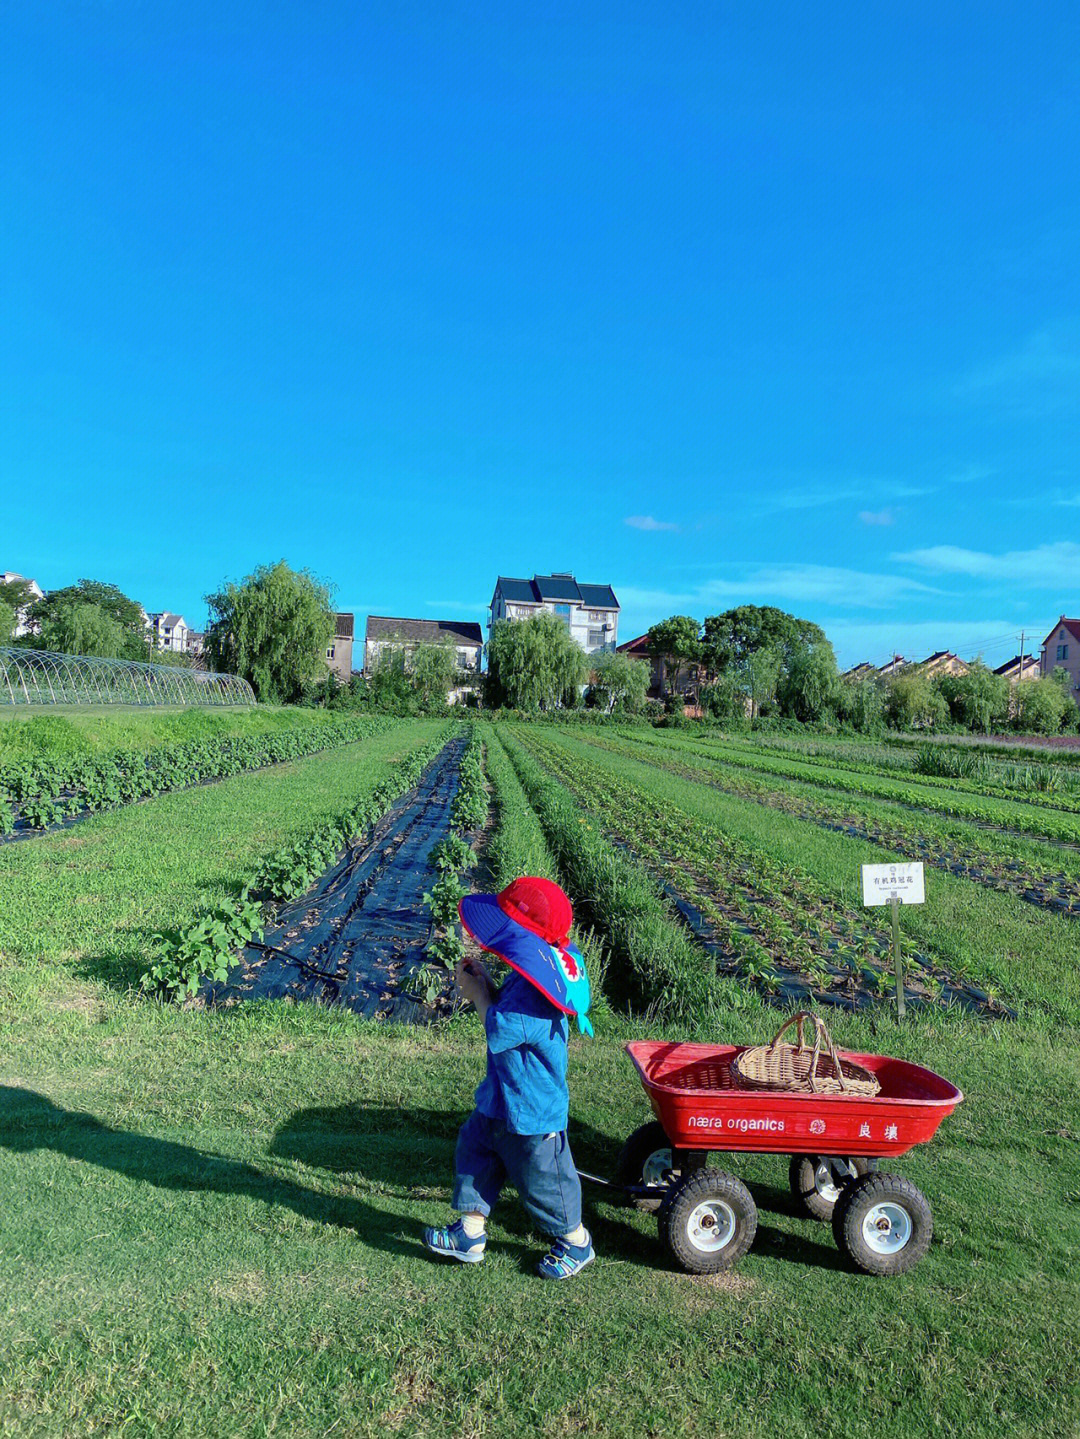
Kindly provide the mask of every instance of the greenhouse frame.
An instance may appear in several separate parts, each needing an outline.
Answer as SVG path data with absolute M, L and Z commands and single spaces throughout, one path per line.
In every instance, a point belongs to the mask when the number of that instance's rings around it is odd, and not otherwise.
M 156 665 L 121 659 L 80 656 L 11 647 L 0 647 L 0 705 L 43 706 L 55 705 L 216 706 L 254 705 L 256 701 L 250 685 L 238 676 L 164 665 Z

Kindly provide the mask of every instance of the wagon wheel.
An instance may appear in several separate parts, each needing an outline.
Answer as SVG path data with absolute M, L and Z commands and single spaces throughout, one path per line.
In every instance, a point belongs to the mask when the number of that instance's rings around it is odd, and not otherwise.
M 673 1168 L 673 1153 L 671 1144 L 661 1124 L 655 1120 L 641 1126 L 630 1135 L 620 1152 L 615 1169 L 615 1184 L 628 1187 L 648 1186 L 657 1190 L 656 1196 L 632 1196 L 628 1201 L 633 1207 L 646 1212 L 653 1212 L 658 1209 L 672 1182 L 679 1177 L 680 1171 Z
M 832 1224 L 837 1244 L 856 1267 L 870 1274 L 886 1276 L 904 1273 L 918 1263 L 930 1246 L 933 1229 L 932 1213 L 928 1200 L 914 1184 L 899 1175 L 878 1173 L 868 1175 L 845 1186 L 834 1210 Z
M 789 1183 L 791 1191 L 799 1207 L 807 1216 L 820 1221 L 827 1221 L 831 1219 L 842 1188 L 851 1181 L 852 1176 L 836 1168 L 837 1161 L 827 1157 L 812 1155 L 792 1155 L 789 1169 Z M 878 1161 L 873 1158 L 856 1157 L 844 1161 L 855 1168 L 857 1179 L 877 1170 Z
M 716 1273 L 729 1268 L 750 1248 L 757 1229 L 757 1208 L 748 1190 L 736 1177 L 719 1170 L 703 1169 L 682 1177 L 671 1188 L 661 1207 L 658 1220 L 660 1241 L 677 1264 L 686 1271 L 697 1274 Z

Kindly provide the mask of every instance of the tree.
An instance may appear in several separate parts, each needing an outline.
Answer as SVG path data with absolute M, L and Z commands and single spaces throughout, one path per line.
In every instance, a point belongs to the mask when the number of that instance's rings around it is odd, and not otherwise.
M 418 643 L 413 647 L 406 664 L 419 705 L 422 710 L 443 709 L 447 703 L 449 692 L 454 686 L 458 673 L 456 650 L 452 643 L 444 641 Z
M 48 611 L 39 621 L 39 640 L 42 648 L 67 654 L 116 658 L 124 656 L 129 639 L 120 623 L 99 605 L 69 600 L 50 605 Z
M 701 705 L 712 718 L 734 727 L 745 727 L 749 718 L 747 697 L 741 676 L 732 667 L 702 688 L 700 696 Z
M 489 703 L 527 710 L 547 710 L 564 707 L 568 698 L 575 699 L 577 687 L 584 682 L 588 669 L 585 653 L 572 638 L 565 623 L 552 614 L 542 612 L 523 620 L 501 620 L 496 623 L 488 649 L 487 691 Z
M 592 692 L 599 707 L 609 714 L 618 707 L 630 713 L 637 713 L 644 705 L 649 683 L 648 666 L 630 655 L 606 652 L 594 659 Z
M 147 636 L 143 610 L 113 584 L 81 578 L 77 584 L 52 591 L 32 604 L 27 613 L 27 623 L 33 636 L 32 643 L 69 652 L 141 660 L 147 659 Z M 74 645 L 94 647 L 69 648 Z
M 700 626 L 697 620 L 685 615 L 677 615 L 650 627 L 647 633 L 648 653 L 660 664 L 662 687 L 665 693 L 677 684 L 679 673 L 683 666 L 696 662 L 701 655 Z
M 273 565 L 260 566 L 239 585 L 229 581 L 221 591 L 205 596 L 211 617 L 204 641 L 204 652 L 211 669 L 237 674 L 250 682 L 260 702 L 289 703 L 299 699 L 307 683 L 318 674 L 335 627 L 329 588 L 305 570 L 295 571 L 282 560 Z
M 1014 722 L 1016 729 L 1022 733 L 1042 735 L 1057 735 L 1070 717 L 1070 706 L 1075 715 L 1075 704 L 1054 678 L 1043 678 L 1038 680 L 1019 682 L 1016 687 L 1016 713 Z
M 949 708 L 953 719 L 974 732 L 990 733 L 991 729 L 1006 722 L 1010 709 L 1011 687 L 1006 677 L 995 675 L 981 660 L 976 660 L 964 675 L 943 675 L 937 685 Z
M 859 680 L 840 680 L 837 698 L 837 709 L 839 718 L 863 734 L 874 734 L 882 728 L 884 721 L 886 698 L 886 688 L 878 679 L 866 678 Z
M 817 721 L 836 708 L 839 696 L 839 680 L 835 656 L 831 644 L 822 636 L 819 640 L 798 642 L 794 647 L 778 685 L 777 696 L 783 712 L 803 722 Z
M 15 629 L 20 622 L 20 617 L 28 613 L 30 606 L 34 603 L 35 597 L 29 580 L 18 579 L 0 583 L 0 644 L 7 644 L 13 639 Z
M 710 673 L 718 677 L 733 672 L 738 675 L 749 706 L 751 721 L 777 697 L 788 712 L 804 718 L 818 718 L 835 696 L 836 664 L 831 647 L 821 627 L 773 607 L 740 606 L 705 619 L 701 649 L 704 662 Z
M 889 721 L 893 727 L 903 729 L 928 729 L 947 723 L 949 716 L 949 709 L 944 697 L 925 675 L 917 672 L 899 674 L 890 684 L 886 708 Z

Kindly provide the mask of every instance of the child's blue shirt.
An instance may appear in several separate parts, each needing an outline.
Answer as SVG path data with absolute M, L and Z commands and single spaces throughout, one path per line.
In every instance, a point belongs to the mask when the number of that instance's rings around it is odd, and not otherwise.
M 484 1017 L 488 1051 L 487 1072 L 475 1095 L 476 1108 L 488 1117 L 503 1121 L 511 1132 L 525 1135 L 558 1132 L 566 1129 L 568 1118 L 567 1058 L 568 1018 L 545 998 L 531 983 L 512 970 Z

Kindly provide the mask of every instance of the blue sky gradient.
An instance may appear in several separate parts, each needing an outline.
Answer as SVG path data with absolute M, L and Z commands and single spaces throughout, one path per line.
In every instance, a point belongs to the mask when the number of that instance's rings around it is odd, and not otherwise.
M 2 19 L 0 158 L 6 178 L 1 237 L 0 564 L 55 587 L 82 576 L 113 580 L 150 609 L 176 609 L 201 626 L 206 591 L 280 556 L 335 583 L 338 606 L 358 612 L 484 619 L 496 575 L 564 569 L 617 588 L 625 639 L 674 611 L 702 616 L 741 602 L 778 604 L 825 626 L 844 664 L 948 647 L 998 662 L 1080 605 L 1080 109 L 1080 10 L 1073 4 L 683 4 L 339 4 L 12 0 Z

